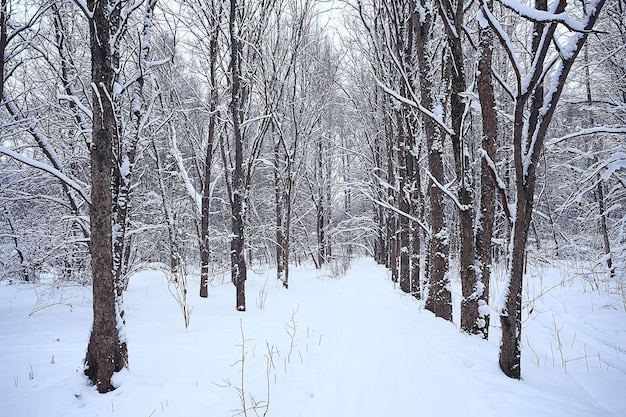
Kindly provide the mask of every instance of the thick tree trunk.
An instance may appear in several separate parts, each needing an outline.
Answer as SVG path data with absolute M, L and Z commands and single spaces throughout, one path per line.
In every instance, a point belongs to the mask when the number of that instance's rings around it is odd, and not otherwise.
M 444 214 L 444 192 L 430 179 L 428 185 L 430 206 L 431 232 L 429 252 L 429 260 L 430 266 L 428 280 L 429 289 L 425 307 L 437 316 L 452 321 L 452 301 L 449 278 L 449 236 Z M 427 14 L 422 22 L 419 16 L 413 19 L 420 77 L 420 94 L 423 106 L 430 109 L 435 105 L 434 90 L 431 70 L 432 58 L 430 52 L 430 27 L 433 15 Z M 442 133 L 431 118 L 424 116 L 424 126 L 428 155 L 428 166 L 431 176 L 442 185 L 444 182 L 444 171 L 442 157 L 444 146 Z
M 521 316 L 522 288 L 527 238 L 532 215 L 534 184 L 534 180 L 527 186 L 518 184 L 516 211 L 517 215 L 512 228 L 511 244 L 512 250 L 509 267 L 509 285 L 505 305 L 500 314 L 500 319 L 502 330 L 502 338 L 500 348 L 499 363 L 502 370 L 507 376 L 517 379 L 521 379 L 521 333 L 522 329 Z
M 458 208 L 460 243 L 460 271 L 462 294 L 460 324 L 462 330 L 468 333 L 478 333 L 478 302 L 481 290 L 477 277 L 475 265 L 476 261 L 474 242 L 474 232 L 473 193 L 471 167 L 469 161 L 469 157 L 463 137 L 463 121 L 466 106 L 462 97 L 466 90 L 463 50 L 460 35 L 463 29 L 463 2 L 457 2 L 455 10 L 450 2 L 446 2 L 444 11 L 451 25 L 448 29 L 449 60 L 448 62 L 452 88 L 450 100 L 452 131 L 451 139 L 453 150 L 456 176 L 458 184 Z
M 106 2 L 98 3 L 89 0 L 88 7 L 95 12 L 90 24 L 92 68 L 92 81 L 94 86 L 93 99 L 94 106 L 92 126 L 91 168 L 92 186 L 91 194 L 92 202 L 90 215 L 91 227 L 90 249 L 93 280 L 93 325 L 85 359 L 85 373 L 96 386 L 100 394 L 115 389 L 111 381 L 112 375 L 128 365 L 128 356 L 126 343 L 120 336 L 123 326 L 116 295 L 113 264 L 112 231 L 112 188 L 113 157 L 112 148 L 116 123 L 112 99 L 112 92 L 115 70 L 112 66 L 112 53 L 110 41 L 112 21 L 116 21 L 116 16 L 111 16 Z
M 399 279 L 398 256 L 398 226 L 399 222 L 398 215 L 394 212 L 386 211 L 387 257 L 386 265 L 391 271 L 392 282 L 397 283 Z M 396 197 L 396 180 L 397 164 L 394 163 L 394 151 L 395 145 L 393 135 L 392 121 L 387 114 L 386 146 L 387 144 L 387 179 L 388 185 L 394 185 L 387 188 L 387 203 L 394 204 Z
M 570 43 L 566 53 L 562 54 L 549 91 L 544 98 L 542 85 L 543 79 L 543 65 L 558 24 L 553 21 L 543 29 L 541 24 L 535 23 L 536 36 L 542 39 L 533 39 L 533 69 L 523 83 L 518 77 L 518 94 L 515 100 L 513 138 L 516 196 L 516 209 L 512 223 L 510 277 L 505 305 L 500 315 L 503 334 L 500 350 L 499 363 L 502 370 L 507 376 L 518 379 L 521 377 L 521 294 L 524 269 L 524 261 L 528 230 L 530 225 L 533 209 L 537 167 L 547 131 L 570 71 L 592 28 L 604 4 L 604 0 L 600 0 L 594 7 L 586 11 L 584 32 L 576 33 Z M 563 12 L 567 4 L 565 0 L 560 0 L 554 10 L 557 14 Z M 536 0 L 536 8 L 546 10 L 546 0 Z M 525 111 L 527 103 L 530 114 L 526 118 Z
M 413 218 L 420 218 L 419 208 L 423 206 L 423 201 L 420 203 L 420 195 L 421 181 L 418 166 L 418 159 L 416 153 L 415 139 L 414 135 L 410 132 L 410 149 L 406 156 L 407 171 L 407 175 L 411 182 L 408 188 L 409 208 L 409 212 Z M 411 221 L 409 225 L 410 241 L 409 245 L 410 261 L 410 293 L 418 299 L 421 299 L 420 272 L 421 238 L 422 231 L 416 221 Z M 415 119 L 411 117 L 411 124 L 418 124 Z M 409 125 L 409 133 L 412 129 Z

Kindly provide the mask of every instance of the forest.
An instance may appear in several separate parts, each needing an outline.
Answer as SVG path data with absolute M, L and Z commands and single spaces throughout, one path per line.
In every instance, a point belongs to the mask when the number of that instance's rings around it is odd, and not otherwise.
M 57 308 L 78 308 L 65 297 L 83 297 L 84 333 L 82 352 L 72 359 L 86 385 L 107 396 L 125 387 L 120 376 L 133 369 L 132 321 L 143 304 L 136 302 L 139 287 L 148 294 L 150 278 L 167 288 L 159 303 L 176 305 L 172 320 L 194 335 L 193 322 L 214 316 L 233 324 L 223 333 L 234 332 L 241 382 L 222 381 L 241 398 L 234 415 L 288 415 L 270 412 L 270 380 L 277 361 L 306 363 L 293 352 L 304 329 L 295 318 L 303 303 L 345 294 L 345 312 L 359 332 L 401 307 L 406 313 L 396 322 L 416 326 L 407 316 L 434 316 L 433 329 L 451 321 L 456 328 L 449 338 L 461 346 L 484 346 L 506 382 L 522 380 L 534 357 L 537 367 L 551 361 L 533 350 L 533 316 L 552 313 L 549 333 L 558 340 L 561 364 L 567 369 L 556 313 L 546 300 L 543 310 L 536 305 L 543 295 L 560 293 L 566 276 L 574 276 L 581 293 L 607 298 L 601 304 L 616 314 L 601 325 L 615 334 L 605 343 L 617 362 L 596 358 L 623 387 L 626 351 L 626 47 L 626 1 L 620 0 L 205 0 L 0 0 L 0 293 L 31 307 L 23 316 L 49 315 Z M 243 320 L 258 320 L 257 329 L 269 325 L 256 315 L 282 296 L 292 313 L 277 314 L 291 340 L 286 348 L 262 343 L 268 399 L 258 402 L 244 386 L 244 363 L 249 359 Z M 10 346 L 20 329 L 5 323 L 1 327 L 0 344 Z M 310 282 L 316 277 L 338 282 L 324 292 Z M 381 314 L 346 313 L 366 302 Z M 617 410 L 626 411 L 626 404 L 607 392 Z M 590 362 L 586 343 L 577 363 Z M 346 408 L 342 415 L 371 415 Z M 317 412 L 299 415 L 333 415 L 336 411 Z M 551 295 L 567 313 L 566 301 Z M 13 300 L 0 306 L 13 313 Z M 386 309 L 378 308 L 375 290 Z M 398 344 L 416 342 L 404 336 Z

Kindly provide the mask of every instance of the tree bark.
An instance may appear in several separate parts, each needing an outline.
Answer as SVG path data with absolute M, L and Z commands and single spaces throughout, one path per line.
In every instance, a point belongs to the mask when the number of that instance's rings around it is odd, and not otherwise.
M 232 98 L 230 105 L 233 124 L 233 130 L 235 146 L 235 164 L 232 179 L 233 183 L 231 207 L 231 234 L 231 279 L 236 288 L 236 307 L 238 311 L 246 311 L 245 292 L 245 283 L 247 275 L 247 268 L 245 258 L 244 221 L 245 217 L 246 185 L 243 167 L 243 140 L 240 125 L 241 111 L 240 107 L 241 99 L 239 40 L 236 30 L 236 13 L 238 5 L 237 0 L 230 0 L 229 30 L 231 45 L 231 72 L 232 84 L 231 88 Z
M 327 210 L 326 206 L 325 187 L 326 182 L 324 170 L 324 149 L 322 141 L 320 137 L 317 147 L 317 163 L 318 191 L 316 210 L 316 226 L 318 245 L 318 265 L 320 268 L 328 262 L 328 250 L 326 230 L 326 225 L 328 221 L 326 218 Z
M 537 34 L 542 40 L 533 40 L 532 60 L 533 64 L 528 77 L 522 82 L 518 73 L 518 90 L 515 99 L 513 138 L 516 197 L 516 210 L 512 220 L 511 252 L 509 267 L 509 282 L 505 304 L 500 314 L 500 319 L 503 333 L 501 342 L 499 362 L 502 370 L 508 377 L 521 379 L 521 297 L 525 255 L 528 232 L 532 217 L 536 179 L 536 171 L 547 131 L 570 71 L 592 28 L 604 4 L 604 0 L 600 0 L 593 9 L 588 10 L 585 17 L 585 31 L 574 35 L 566 52 L 561 55 L 550 90 L 544 97 L 541 85 L 543 81 L 543 64 L 558 26 L 558 22 L 551 22 L 542 28 L 535 24 L 535 30 L 541 29 Z M 565 11 L 566 0 L 560 0 L 555 9 L 555 14 Z M 545 0 L 537 0 L 537 8 L 545 8 Z M 530 111 L 529 115 L 525 115 L 527 104 Z
M 4 100 L 5 67 L 6 59 L 6 49 L 8 44 L 7 21 L 9 17 L 7 6 L 7 0 L 0 0 L 0 68 L 0 101 Z
M 119 17 L 119 10 L 105 2 L 97 2 L 90 0 L 87 5 L 94 14 L 90 22 L 90 33 L 93 93 L 93 110 L 91 159 L 92 203 L 90 215 L 91 227 L 90 251 L 93 281 L 93 325 L 85 359 L 85 373 L 101 394 L 115 389 L 111 381 L 112 375 L 128 365 L 128 355 L 126 342 L 121 336 L 123 325 L 121 318 L 121 305 L 116 298 L 116 292 L 113 267 L 112 228 L 112 190 L 113 154 L 112 149 L 116 125 L 116 121 L 112 98 L 115 69 L 112 65 L 114 51 L 110 42 L 112 25 Z
M 209 43 L 210 69 L 209 79 L 211 91 L 209 110 L 210 111 L 207 138 L 207 146 L 205 158 L 204 173 L 204 181 L 202 193 L 201 211 L 200 251 L 201 265 L 200 292 L 200 297 L 204 298 L 208 297 L 209 268 L 210 262 L 209 227 L 209 221 L 211 202 L 211 180 L 212 162 L 214 150 L 214 141 L 217 115 L 216 114 L 218 100 L 217 71 L 217 53 L 219 29 L 219 23 L 221 12 L 215 9 L 207 11 L 211 33 L 211 38 Z
M 495 210 L 495 188 L 493 179 L 494 175 L 488 161 L 495 161 L 495 145 L 497 138 L 497 120 L 495 96 L 492 78 L 492 47 L 493 43 L 492 34 L 487 26 L 481 26 L 479 30 L 479 55 L 477 87 L 481 106 L 482 122 L 482 137 L 481 144 L 484 154 L 481 158 L 480 185 L 480 198 L 479 209 L 476 224 L 476 244 L 477 271 L 483 289 L 479 293 L 479 313 L 476 329 L 484 339 L 488 339 L 490 317 L 489 304 L 489 291 L 492 259 L 491 244 L 493 233 Z M 487 5 L 491 8 L 492 0 L 488 0 Z
M 406 115 L 400 110 L 396 110 L 398 134 L 397 155 L 399 192 L 397 196 L 398 200 L 398 208 L 403 213 L 410 214 L 410 204 L 408 192 L 409 185 L 407 171 L 407 135 L 404 124 L 405 124 L 404 118 Z M 400 288 L 404 293 L 411 293 L 410 244 L 410 225 L 409 218 L 405 215 L 398 215 L 398 224 L 399 228 L 398 232 L 399 264 L 399 280 Z
M 429 256 L 428 296 L 426 301 L 425 308 L 433 312 L 436 316 L 452 321 L 452 301 L 449 278 L 449 236 L 444 213 L 444 193 L 431 179 L 428 184 L 430 207 L 431 229 Z M 432 55 L 430 49 L 430 27 L 433 17 L 426 6 L 425 1 L 421 0 L 421 8 L 427 11 L 422 21 L 419 15 L 414 16 L 414 29 L 420 76 L 420 95 L 422 104 L 425 108 L 432 109 L 435 103 L 432 68 Z M 444 138 L 440 129 L 430 117 L 424 117 L 424 127 L 428 156 L 428 166 L 431 176 L 442 185 L 444 181 L 444 172 L 442 158 L 442 154 L 444 147 Z
M 463 136 L 463 123 L 466 106 L 462 96 L 466 90 L 464 59 L 461 36 L 463 32 L 464 2 L 458 1 L 454 6 L 450 0 L 444 0 L 440 9 L 448 36 L 448 57 L 449 75 L 451 80 L 450 113 L 453 133 L 451 136 L 455 165 L 456 178 L 458 183 L 458 208 L 460 243 L 460 272 L 462 292 L 460 326 L 463 331 L 472 334 L 478 333 L 479 313 L 478 301 L 482 291 L 481 284 L 477 279 L 476 268 L 476 256 L 474 243 L 473 184 L 468 151 Z
M 275 247 L 277 274 L 277 278 L 279 281 L 284 283 L 284 274 L 285 270 L 284 257 L 284 249 L 283 245 L 284 239 L 283 216 L 283 205 L 284 187 L 281 181 L 280 170 L 280 166 L 282 163 L 280 156 L 280 141 L 275 132 L 274 131 L 274 126 L 273 123 L 271 131 L 274 142 L 274 186 L 275 208 L 275 216 L 276 220 L 275 231 Z

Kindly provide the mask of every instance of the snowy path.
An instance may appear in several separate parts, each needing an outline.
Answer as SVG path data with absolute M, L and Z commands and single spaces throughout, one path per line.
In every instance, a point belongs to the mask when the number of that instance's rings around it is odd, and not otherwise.
M 184 330 L 182 317 L 161 273 L 149 271 L 134 276 L 125 299 L 131 370 L 119 376 L 120 389 L 101 396 L 85 385 L 80 370 L 88 336 L 91 310 L 87 288 L 66 288 L 60 293 L 69 306 L 61 303 L 29 316 L 36 299 L 32 286 L 0 286 L 0 417 L 170 416 L 179 417 L 242 415 L 243 404 L 236 389 L 241 388 L 242 330 L 245 340 L 244 392 L 247 416 L 308 417 L 461 416 L 468 417 L 515 416 L 626 417 L 626 314 L 623 310 L 601 307 L 612 300 L 597 294 L 584 294 L 573 288 L 556 289 L 540 298 L 524 331 L 530 342 L 523 350 L 524 381 L 513 381 L 503 376 L 497 365 L 498 329 L 492 328 L 493 340 L 487 341 L 461 334 L 455 325 L 433 317 L 417 300 L 393 288 L 385 270 L 370 260 L 357 260 L 344 278 L 332 279 L 315 270 L 294 267 L 289 291 L 277 285 L 271 271 L 251 273 L 248 285 L 248 310 L 244 315 L 233 310 L 234 292 L 231 284 L 215 285 L 206 301 L 190 290 L 189 301 L 193 309 L 190 329 Z M 552 323 L 554 318 L 561 333 L 563 358 L 570 359 L 566 369 L 550 352 L 557 345 Z M 585 349 L 602 360 L 574 360 Z M 256 410 L 252 408 L 252 396 L 259 404 Z M 264 309 L 257 307 L 266 296 Z M 269 355 L 273 365 L 268 368 Z
M 443 321 L 420 309 L 417 301 L 393 288 L 383 269 L 370 261 L 357 263 L 344 279 L 331 283 L 328 294 L 319 294 L 320 302 L 311 297 L 299 306 L 301 312 L 309 311 L 310 320 L 323 328 L 325 342 L 320 353 L 321 361 L 314 358 L 319 371 L 311 377 L 316 381 L 314 390 L 324 395 L 317 401 L 313 397 L 306 411 L 290 415 L 315 416 L 367 416 L 435 414 L 445 416 L 469 415 L 474 416 L 544 416 L 626 416 L 626 402 L 621 399 L 620 389 L 626 388 L 626 375 L 616 372 L 608 379 L 618 385 L 607 386 L 590 381 L 574 381 L 561 370 L 536 368 L 527 360 L 525 377 L 533 382 L 511 380 L 503 376 L 497 365 L 497 342 L 488 342 L 461 334 L 454 325 Z M 293 402 L 283 410 L 296 412 Z M 607 389 L 605 397 L 599 393 L 600 385 Z

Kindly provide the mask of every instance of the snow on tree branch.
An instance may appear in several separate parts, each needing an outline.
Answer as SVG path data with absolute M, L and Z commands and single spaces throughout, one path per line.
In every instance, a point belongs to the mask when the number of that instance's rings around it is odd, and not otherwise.
M 186 169 L 184 163 L 183 157 L 178 147 L 177 142 L 177 134 L 176 130 L 172 125 L 170 137 L 172 146 L 171 150 L 171 154 L 176 161 L 180 174 L 185 186 L 187 193 L 191 198 L 194 202 L 197 209 L 201 212 L 202 206 L 202 199 L 200 194 L 196 190 L 190 179 Z
M 598 134 L 626 134 L 626 127 L 617 127 L 599 126 L 597 127 L 583 129 L 579 131 L 556 138 L 552 139 L 546 143 L 546 146 L 553 146 L 567 140 L 575 138 L 582 136 Z
M 25 156 L 2 146 L 0 146 L 0 154 L 3 154 L 34 168 L 47 172 L 60 180 L 79 193 L 80 196 L 89 204 L 91 204 L 91 200 L 89 196 L 81 186 L 62 172 L 49 165 Z
M 402 96 L 401 94 L 389 87 L 380 80 L 378 78 L 375 74 L 372 74 L 375 79 L 377 84 L 383 91 L 402 103 L 411 107 L 415 108 L 425 115 L 430 118 L 440 127 L 448 134 L 452 135 L 454 132 L 451 128 L 446 125 L 442 118 L 431 111 L 422 106 L 420 103 Z
M 545 23 L 556 22 L 563 25 L 572 31 L 579 32 L 587 32 L 586 22 L 580 22 L 570 17 L 568 13 L 564 11 L 559 13 L 555 13 L 550 11 L 542 11 L 522 4 L 515 0 L 499 0 L 503 5 L 523 17 L 533 22 L 540 23 Z M 559 2 L 554 2 L 552 7 L 557 7 Z

